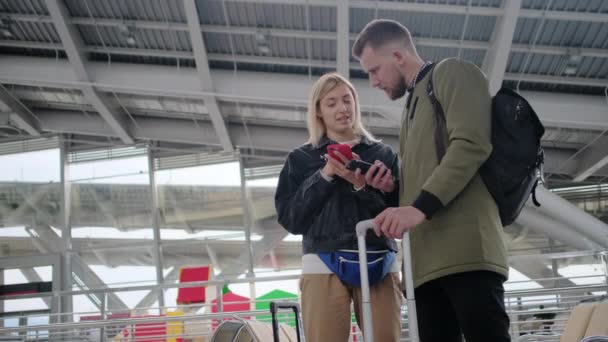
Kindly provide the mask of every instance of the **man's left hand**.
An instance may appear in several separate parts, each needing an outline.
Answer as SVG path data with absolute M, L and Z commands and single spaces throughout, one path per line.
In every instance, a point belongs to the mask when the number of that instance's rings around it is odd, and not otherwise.
M 366 173 L 365 178 L 366 183 L 372 187 L 382 191 L 385 193 L 389 193 L 393 191 L 395 187 L 394 178 L 392 175 L 391 170 L 384 165 L 380 160 L 376 160 Z
M 377 236 L 383 235 L 389 238 L 402 238 L 404 232 L 412 230 L 414 228 L 424 221 L 426 217 L 424 213 L 412 206 L 405 207 L 395 207 L 387 208 L 374 219 L 374 230 Z

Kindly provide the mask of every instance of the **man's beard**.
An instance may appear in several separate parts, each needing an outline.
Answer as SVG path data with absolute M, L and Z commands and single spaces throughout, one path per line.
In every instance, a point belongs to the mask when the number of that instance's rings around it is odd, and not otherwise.
M 406 91 L 407 91 L 407 86 L 404 77 L 400 76 L 396 85 L 392 88 L 390 92 L 389 97 L 391 100 L 396 100 L 404 96 Z

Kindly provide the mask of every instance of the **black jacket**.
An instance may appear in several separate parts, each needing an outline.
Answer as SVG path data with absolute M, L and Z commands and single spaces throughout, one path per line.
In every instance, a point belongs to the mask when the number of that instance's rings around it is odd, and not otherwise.
M 334 142 L 324 136 L 316 149 L 310 144 L 303 145 L 290 153 L 281 172 L 275 198 L 275 204 L 278 215 L 278 222 L 291 233 L 304 235 L 303 242 L 303 254 L 335 251 L 339 249 L 357 249 L 355 226 L 357 222 L 373 218 L 386 208 L 392 206 L 398 206 L 398 180 L 393 192 L 387 194 L 367 186 L 362 190 L 354 192 L 352 184 L 336 175 L 331 183 L 322 178 L 320 171 L 324 165 L 323 155 L 327 153 L 327 145 Z M 372 163 L 376 160 L 380 160 L 390 168 L 394 177 L 398 177 L 398 157 L 391 147 L 382 143 L 373 142 L 363 136 L 360 143 L 353 147 L 353 152 L 358 154 L 362 160 Z M 395 241 L 382 237 L 377 237 L 371 230 L 365 238 L 368 246 L 397 250 Z

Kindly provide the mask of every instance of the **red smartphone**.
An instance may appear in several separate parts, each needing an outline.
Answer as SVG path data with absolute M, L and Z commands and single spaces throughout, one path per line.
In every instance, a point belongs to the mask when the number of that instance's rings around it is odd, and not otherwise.
M 349 160 L 353 159 L 352 151 L 350 146 L 346 144 L 331 144 L 327 146 L 327 148 L 328 154 L 333 158 L 339 160 L 340 160 L 336 154 L 335 153 L 336 151 Z

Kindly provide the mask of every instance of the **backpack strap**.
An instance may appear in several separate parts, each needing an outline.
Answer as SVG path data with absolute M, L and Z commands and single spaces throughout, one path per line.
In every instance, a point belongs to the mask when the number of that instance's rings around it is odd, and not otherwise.
M 437 98 L 434 90 L 433 81 L 433 74 L 434 66 L 430 71 L 429 76 L 429 80 L 427 84 L 427 93 L 429 97 L 435 113 L 436 129 L 435 127 L 434 137 L 437 160 L 440 162 L 445 154 L 446 152 L 446 143 L 444 139 L 444 135 L 447 130 L 446 123 L 445 114 L 441 104 Z

